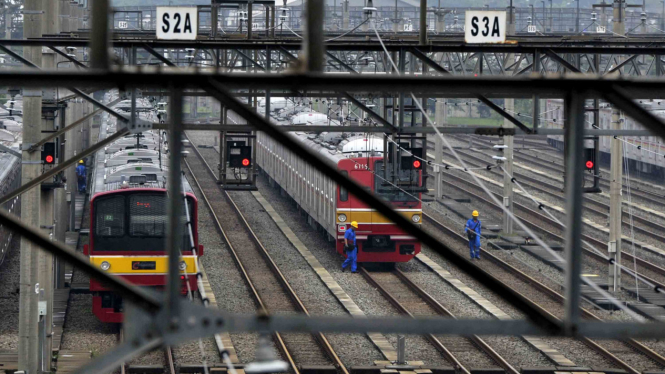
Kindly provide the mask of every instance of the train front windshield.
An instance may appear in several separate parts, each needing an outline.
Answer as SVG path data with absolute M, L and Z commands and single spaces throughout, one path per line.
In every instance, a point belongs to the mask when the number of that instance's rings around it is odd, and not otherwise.
M 388 201 L 395 202 L 416 202 L 419 192 L 410 192 L 410 190 L 420 187 L 420 183 L 419 170 L 398 170 L 397 178 L 393 178 L 393 171 L 390 163 L 386 173 L 384 175 L 384 162 L 379 160 L 375 162 L 374 189 L 376 195 Z
M 165 194 L 147 193 L 137 193 L 139 194 L 116 195 L 95 199 L 93 208 L 94 214 L 94 230 L 93 251 L 165 251 L 167 228 L 167 219 L 168 199 Z M 189 251 L 191 247 L 189 231 L 186 225 L 186 217 L 183 213 L 181 223 L 183 228 L 182 251 Z M 191 217 L 193 217 L 194 202 L 192 198 L 188 196 L 188 205 Z

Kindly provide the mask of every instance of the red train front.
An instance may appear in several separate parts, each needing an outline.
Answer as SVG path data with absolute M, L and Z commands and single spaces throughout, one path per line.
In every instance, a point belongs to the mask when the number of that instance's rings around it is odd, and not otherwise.
M 358 251 L 358 262 L 407 262 L 420 252 L 420 243 L 382 215 L 338 185 L 336 206 L 337 222 L 337 252 L 344 254 L 344 233 L 352 221 L 356 221 L 359 226 L 356 232 Z M 394 209 L 416 224 L 421 224 L 422 215 L 421 194 L 422 190 L 422 165 L 414 158 L 415 167 L 401 167 L 395 172 L 390 166 L 388 171 L 384 171 L 384 159 L 380 157 L 359 157 L 339 160 L 338 170 L 391 204 Z
M 120 276 L 132 283 L 141 286 L 160 288 L 164 287 L 168 270 L 168 257 L 165 252 L 166 244 L 167 216 L 168 197 L 164 188 L 147 188 L 123 188 L 95 194 L 90 203 L 91 208 L 90 245 L 84 247 L 85 254 L 89 256 L 91 263 L 112 274 Z M 193 238 L 190 238 L 189 230 L 185 229 L 182 241 L 182 256 L 180 264 L 183 294 L 187 292 L 187 281 L 192 292 L 197 290 L 197 260 L 192 249 L 192 241 L 198 255 L 202 255 L 202 249 L 198 243 L 198 215 L 197 198 L 191 193 L 187 193 L 187 205 L 191 219 Z M 114 294 L 98 281 L 91 279 L 90 290 L 93 294 L 93 312 L 102 322 L 119 323 L 123 321 L 123 306 L 121 297 Z M 184 225 L 187 221 L 184 216 L 182 221 Z

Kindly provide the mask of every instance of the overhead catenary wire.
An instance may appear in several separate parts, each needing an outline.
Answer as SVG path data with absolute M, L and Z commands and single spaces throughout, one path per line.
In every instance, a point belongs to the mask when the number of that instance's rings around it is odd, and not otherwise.
M 505 169 L 501 168 L 501 169 L 522 192 L 537 205 L 539 209 L 544 211 L 550 218 L 560 225 L 565 228 L 565 225 L 547 209 L 547 205 L 539 201 L 522 186 L 517 179 L 510 175 Z M 643 277 L 638 273 L 635 265 L 635 271 L 620 264 L 615 263 L 614 265 L 625 271 L 636 279 L 642 282 L 659 293 L 665 293 L 665 290 L 661 290 L 659 287 Z M 582 240 L 582 244 L 605 260 L 611 263 L 611 259 L 599 250 L 585 240 Z
M 472 178 L 486 193 L 494 202 L 498 206 L 505 212 L 508 217 L 524 230 L 542 247 L 560 258 L 546 243 L 509 210 L 494 196 L 488 188 L 473 171 L 468 171 Z M 641 316 L 629 309 L 612 295 L 584 277 L 580 277 L 581 281 L 605 297 L 631 317 L 640 322 L 645 322 L 645 319 Z M 441 138 L 444 143 L 458 161 L 462 167 L 467 168 L 463 160 L 448 141 L 433 123 L 414 94 L 410 93 L 413 101 L 421 112 L 429 125 L 433 128 L 437 136 Z M 396 64 L 394 63 L 377 30 L 374 23 L 370 23 L 375 33 L 391 64 L 395 69 L 396 73 L 400 74 Z M 567 262 L 561 258 L 562 264 Z

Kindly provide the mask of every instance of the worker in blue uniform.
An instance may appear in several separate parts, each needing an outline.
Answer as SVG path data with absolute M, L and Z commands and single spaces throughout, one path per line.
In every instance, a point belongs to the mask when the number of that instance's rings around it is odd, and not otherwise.
M 85 193 L 86 189 L 86 176 L 87 178 L 86 168 L 83 160 L 79 160 L 79 164 L 76 168 L 76 172 L 78 184 L 78 189 L 79 193 Z
M 481 233 L 481 222 L 478 218 L 479 214 L 477 210 L 472 211 L 472 218 L 467 221 L 465 227 L 465 231 L 467 235 L 469 241 L 470 255 L 471 259 L 480 259 L 480 249 L 481 241 L 480 243 Z
M 342 263 L 342 272 L 350 265 L 352 273 L 356 273 L 357 269 L 357 255 L 358 249 L 356 243 L 356 235 L 355 231 L 358 227 L 358 223 L 356 221 L 352 221 L 349 228 L 345 232 L 344 238 L 345 248 L 345 252 L 347 256 L 346 260 Z

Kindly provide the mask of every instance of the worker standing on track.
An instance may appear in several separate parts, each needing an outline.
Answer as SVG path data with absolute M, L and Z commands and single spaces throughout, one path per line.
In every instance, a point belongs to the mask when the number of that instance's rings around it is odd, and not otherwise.
M 76 172 L 78 184 L 78 189 L 79 193 L 85 193 L 86 189 L 86 176 L 87 178 L 86 168 L 83 160 L 79 160 L 79 164 L 76 168 Z
M 465 227 L 465 231 L 467 235 L 469 241 L 470 255 L 471 259 L 480 259 L 480 248 L 481 226 L 481 222 L 478 218 L 479 214 L 477 210 L 472 211 L 472 218 L 467 221 Z
M 356 221 L 352 221 L 349 228 L 346 231 L 344 235 L 345 248 L 345 252 L 347 256 L 346 260 L 342 263 L 342 272 L 344 272 L 345 268 L 350 265 L 352 273 L 356 273 L 357 269 L 357 255 L 358 249 L 356 243 L 356 234 L 354 230 L 358 228 L 358 224 Z

